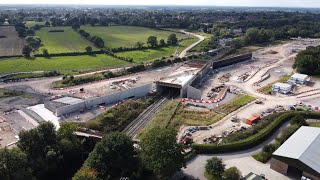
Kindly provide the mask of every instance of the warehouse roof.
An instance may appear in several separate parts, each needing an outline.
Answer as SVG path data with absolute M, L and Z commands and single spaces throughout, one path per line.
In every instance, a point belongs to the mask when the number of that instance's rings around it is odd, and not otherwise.
M 273 154 L 274 155 L 298 160 L 303 163 L 317 172 L 320 172 L 320 153 L 319 149 L 320 145 L 320 128 L 303 126 L 297 130 L 291 137 L 276 150 Z

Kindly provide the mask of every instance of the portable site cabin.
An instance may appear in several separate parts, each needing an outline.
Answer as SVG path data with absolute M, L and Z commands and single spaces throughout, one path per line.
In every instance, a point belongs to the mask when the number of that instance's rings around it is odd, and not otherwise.
M 272 86 L 272 91 L 275 92 L 279 92 L 285 94 L 287 94 L 292 91 L 292 85 L 287 83 L 277 83 Z
M 252 116 L 248 119 L 247 119 L 246 123 L 250 125 L 251 125 L 257 122 L 261 119 L 259 115 L 257 115 L 257 114 Z
M 297 84 L 306 84 L 309 80 L 310 82 L 310 77 L 308 75 L 304 74 L 295 73 L 294 76 L 293 74 L 289 80 L 291 82 L 293 82 Z

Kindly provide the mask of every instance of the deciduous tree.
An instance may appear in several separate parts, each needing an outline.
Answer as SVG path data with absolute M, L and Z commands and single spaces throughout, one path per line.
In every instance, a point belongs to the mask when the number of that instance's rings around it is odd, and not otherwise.
M 115 133 L 111 133 L 107 135 L 98 143 L 85 162 L 84 167 L 95 169 L 97 172 L 99 177 L 103 179 L 121 177 L 129 177 L 137 164 L 137 159 L 135 158 L 135 154 L 133 145 L 133 141 L 128 137 L 121 133 L 117 132 Z
M 157 37 L 155 36 L 150 36 L 147 41 L 147 45 L 148 43 L 151 47 L 155 47 L 159 45 L 158 44 Z
M 176 35 L 177 34 L 170 34 L 168 38 L 167 43 L 170 45 L 176 45 L 178 43 L 178 39 Z
M 225 164 L 223 164 L 222 159 L 215 157 L 212 158 L 208 160 L 207 161 L 207 165 L 206 163 L 205 169 L 208 174 L 216 179 L 221 179 L 225 169 Z
M 31 180 L 35 179 L 33 178 L 31 170 L 28 165 L 27 158 L 26 154 L 17 148 L 9 149 L 3 148 L 5 149 L 0 149 L 0 179 L 3 180 Z
M 153 128 L 146 133 L 142 136 L 140 146 L 141 144 L 141 156 L 143 164 L 149 169 L 151 170 L 162 179 L 166 179 L 173 175 L 177 171 L 184 166 L 184 158 L 181 152 L 181 147 L 176 141 L 176 135 L 177 135 L 175 130 L 170 128 L 169 129 Z

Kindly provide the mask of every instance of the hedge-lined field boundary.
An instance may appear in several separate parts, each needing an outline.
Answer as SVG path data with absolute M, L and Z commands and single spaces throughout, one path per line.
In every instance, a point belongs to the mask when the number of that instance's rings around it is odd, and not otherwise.
M 193 147 L 196 150 L 197 154 L 207 154 L 220 153 L 231 152 L 248 149 L 256 146 L 260 144 L 266 140 L 268 138 L 283 124 L 292 118 L 297 115 L 301 115 L 305 117 L 306 118 L 320 118 L 320 113 L 308 112 L 301 112 L 289 111 L 291 112 L 286 112 L 281 114 L 278 118 L 274 119 L 268 126 L 260 131 L 256 134 L 240 141 L 224 144 L 219 145 L 211 144 L 194 144 Z

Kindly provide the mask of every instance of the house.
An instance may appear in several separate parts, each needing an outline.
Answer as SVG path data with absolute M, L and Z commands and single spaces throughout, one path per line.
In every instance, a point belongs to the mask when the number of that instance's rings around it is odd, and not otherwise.
M 320 180 L 320 149 L 319 151 L 320 143 L 320 128 L 312 127 L 302 126 L 286 141 L 273 153 L 270 168 L 276 171 L 285 175 L 294 175 L 298 178 L 316 180 Z
M 296 74 L 292 75 L 290 79 L 288 80 L 292 82 L 293 82 L 297 84 L 305 84 L 310 81 L 310 77 L 308 75 L 304 74 L 294 73 Z
M 287 94 L 292 91 L 292 85 L 287 83 L 277 83 L 273 85 L 272 88 L 272 92 L 279 92 L 285 94 Z
M 240 27 L 239 29 L 233 29 L 233 31 L 232 31 L 235 35 L 239 36 L 242 35 L 243 31 Z

